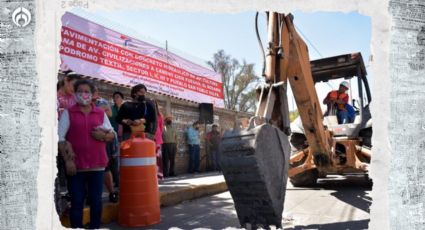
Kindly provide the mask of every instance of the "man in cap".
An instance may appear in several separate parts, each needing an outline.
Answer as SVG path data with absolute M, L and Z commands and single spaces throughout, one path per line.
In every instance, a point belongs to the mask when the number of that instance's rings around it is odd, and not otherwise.
M 325 112 L 325 116 L 330 115 L 331 115 L 333 110 L 336 109 L 336 113 L 338 121 L 339 124 L 343 124 L 348 123 L 349 119 L 348 118 L 348 113 L 346 108 L 346 104 L 348 104 L 349 98 L 348 94 L 346 92 L 349 88 L 349 84 L 347 81 L 343 81 L 339 86 L 339 90 L 334 90 L 328 93 L 326 97 L 322 103 L 328 105 L 328 108 L 326 114 Z
M 178 141 L 177 133 L 176 129 L 173 127 L 172 123 L 172 119 L 173 119 L 171 115 L 167 115 L 165 118 L 165 124 L 162 135 L 163 137 L 162 151 L 163 155 L 163 172 L 165 177 L 174 176 L 176 176 L 174 169 L 175 161 L 175 157 L 177 150 L 177 139 Z

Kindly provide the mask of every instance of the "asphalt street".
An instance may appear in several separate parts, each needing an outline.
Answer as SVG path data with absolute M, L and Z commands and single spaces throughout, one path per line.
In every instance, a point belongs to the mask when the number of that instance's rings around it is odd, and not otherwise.
M 307 188 L 295 188 L 288 182 L 285 205 L 283 216 L 283 225 L 285 229 L 367 229 L 369 220 L 369 207 L 371 203 L 370 193 L 372 185 L 366 181 L 363 176 L 353 176 L 348 178 L 337 176 L 329 176 L 328 178 L 319 180 L 318 186 Z M 225 192 L 217 195 L 197 199 L 161 209 L 161 223 L 140 229 L 193 229 L 197 228 L 204 229 L 215 229 L 238 228 L 239 224 L 231 196 L 229 192 Z M 103 227 L 107 229 L 127 229 L 121 227 L 116 223 L 112 223 Z

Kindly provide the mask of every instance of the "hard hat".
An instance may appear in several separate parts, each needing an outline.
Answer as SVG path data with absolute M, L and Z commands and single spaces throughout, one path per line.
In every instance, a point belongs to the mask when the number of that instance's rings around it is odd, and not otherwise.
M 347 88 L 348 90 L 349 88 L 349 82 L 345 81 L 344 81 L 339 84 Z

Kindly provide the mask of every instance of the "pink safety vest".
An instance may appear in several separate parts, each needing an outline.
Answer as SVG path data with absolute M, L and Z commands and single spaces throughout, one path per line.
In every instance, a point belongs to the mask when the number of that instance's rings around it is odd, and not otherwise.
M 78 104 L 77 104 L 69 108 L 70 127 L 67 133 L 66 138 L 71 144 L 75 154 L 75 162 L 77 170 L 97 168 L 106 167 L 108 160 L 106 152 L 106 143 L 95 139 L 91 136 L 91 132 L 94 128 L 103 124 L 104 118 L 104 111 L 94 106 L 88 115 L 80 111 Z

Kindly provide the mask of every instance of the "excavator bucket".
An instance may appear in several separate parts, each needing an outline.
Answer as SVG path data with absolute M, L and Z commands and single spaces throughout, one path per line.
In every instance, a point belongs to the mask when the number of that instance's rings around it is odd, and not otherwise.
M 288 165 L 290 154 L 290 145 L 287 136 L 277 128 L 269 124 L 263 124 L 256 127 L 251 128 L 228 131 L 224 134 L 220 145 L 221 167 L 229 190 L 232 196 L 239 220 L 242 227 L 250 226 L 254 229 L 258 227 L 265 227 L 272 226 L 281 227 L 283 207 L 285 195 L 288 173 Z

